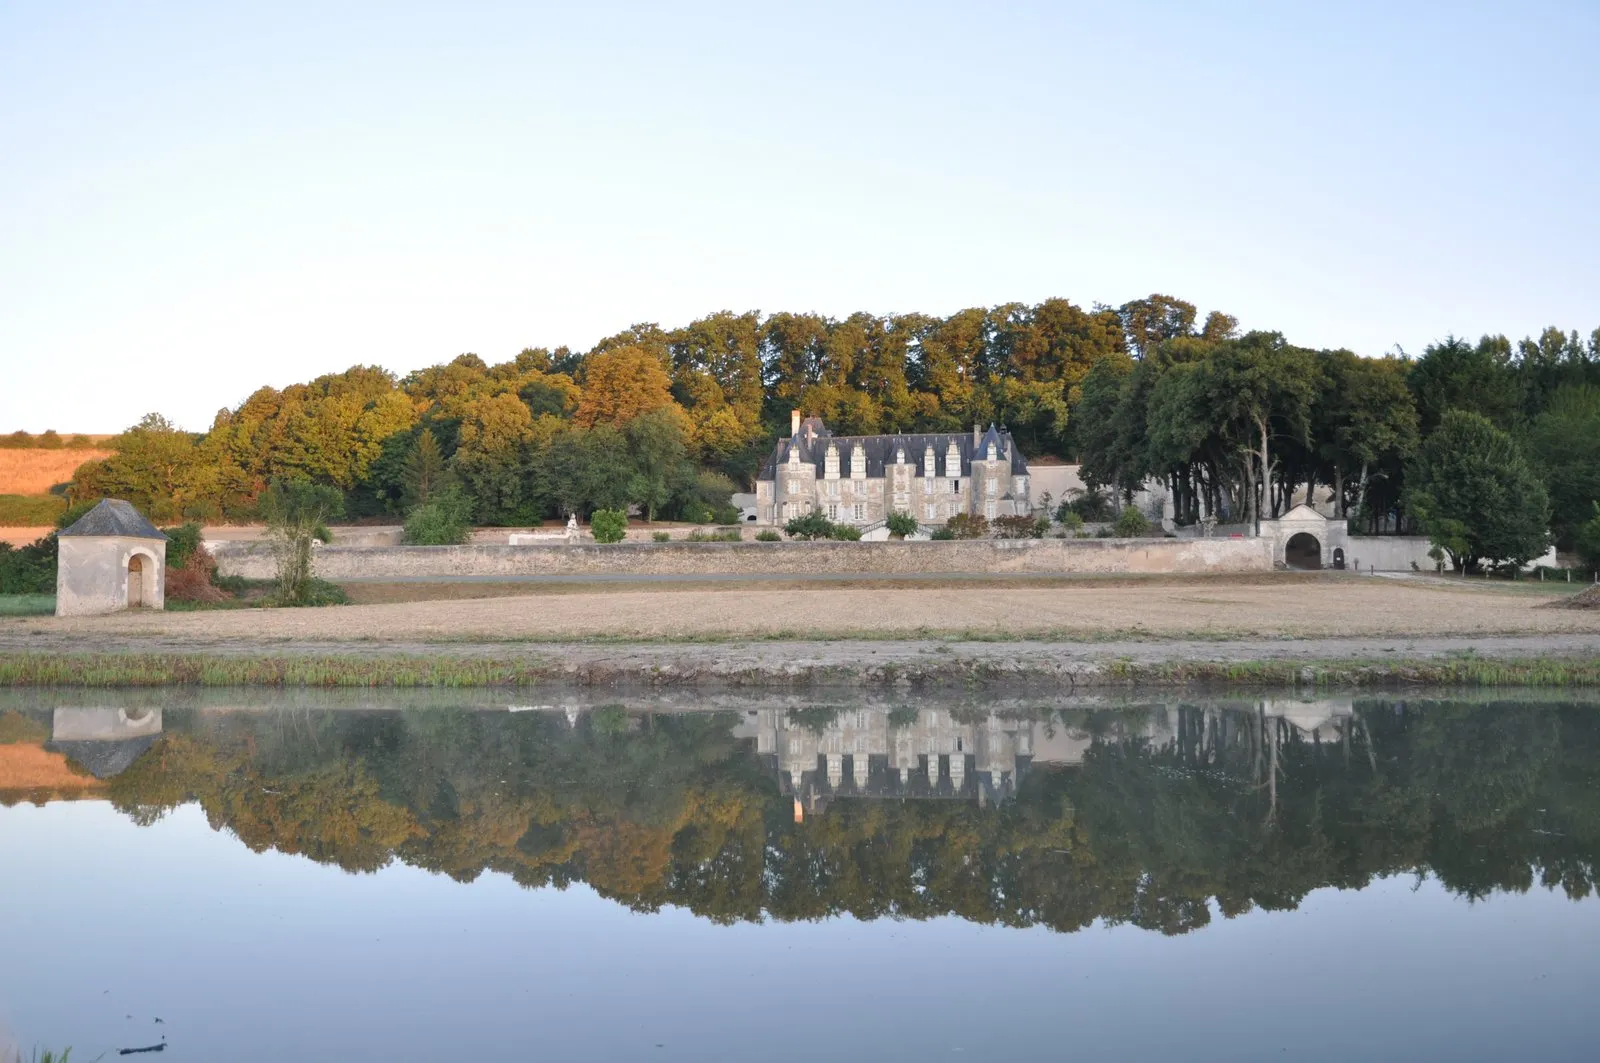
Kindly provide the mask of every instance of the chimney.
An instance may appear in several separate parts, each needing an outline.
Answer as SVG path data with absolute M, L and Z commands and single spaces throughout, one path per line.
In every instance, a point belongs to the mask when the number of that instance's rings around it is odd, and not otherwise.
M 791 409 L 791 437 L 797 436 L 800 431 L 802 416 L 801 412 L 797 409 Z
M 973 445 L 975 449 L 980 442 L 981 440 L 981 435 L 980 424 L 975 421 L 973 428 Z

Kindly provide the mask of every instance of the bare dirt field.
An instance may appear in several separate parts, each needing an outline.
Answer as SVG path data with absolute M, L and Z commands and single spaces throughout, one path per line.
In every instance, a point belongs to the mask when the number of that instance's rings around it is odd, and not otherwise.
M 1411 638 L 1469 636 L 1600 636 L 1600 612 L 1537 608 L 1557 596 L 1555 586 L 1492 584 L 1433 579 L 1284 574 L 1280 576 L 1061 580 L 1042 585 L 1026 580 L 979 580 L 928 585 L 745 581 L 720 585 L 650 584 L 469 584 L 353 585 L 352 591 L 374 603 L 331 608 L 121 614 L 94 618 L 23 618 L 0 620 L 0 645 L 96 650 L 152 638 L 171 644 L 355 643 L 372 646 L 461 642 L 515 643 L 596 640 L 670 641 L 955 639 L 1048 641 Z M 397 601 L 448 594 L 449 599 Z M 496 595 L 461 600 L 456 594 Z

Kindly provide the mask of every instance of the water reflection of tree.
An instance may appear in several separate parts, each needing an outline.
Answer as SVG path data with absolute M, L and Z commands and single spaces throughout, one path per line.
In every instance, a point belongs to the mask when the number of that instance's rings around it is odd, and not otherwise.
M 639 717 L 602 710 L 571 725 L 564 716 L 436 711 L 176 716 L 163 740 L 110 785 L 114 801 L 141 824 L 190 799 L 254 850 L 277 849 L 364 872 L 396 859 L 466 881 L 494 869 L 530 887 L 581 881 L 640 911 L 677 903 L 715 920 L 957 915 L 980 922 L 1072 930 L 1103 919 L 1177 934 L 1253 908 L 1289 909 L 1319 886 L 1358 887 L 1383 874 L 1435 872 L 1449 888 L 1473 897 L 1545 883 L 1580 898 L 1592 891 L 1600 834 L 1600 720 L 1585 708 L 1416 705 L 1376 701 L 1310 735 L 1267 713 L 1186 706 L 1057 715 L 1048 724 L 1095 736 L 1082 765 L 1026 774 L 1014 800 L 997 807 L 970 802 L 841 800 L 800 825 L 748 749 L 733 738 L 731 714 Z

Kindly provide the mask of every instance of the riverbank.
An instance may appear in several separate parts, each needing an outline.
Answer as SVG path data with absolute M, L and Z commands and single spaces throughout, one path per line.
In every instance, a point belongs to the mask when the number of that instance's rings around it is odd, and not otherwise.
M 1227 685 L 1282 688 L 1513 687 L 1600 687 L 1600 636 L 1571 635 L 1411 639 L 1161 640 L 1072 643 L 1025 641 L 856 640 L 713 643 L 584 642 L 523 644 L 466 641 L 447 644 L 288 641 L 270 645 L 236 642 L 199 643 L 172 638 L 126 639 L 97 651 L 51 643 L 31 646 L 0 637 L 0 687 L 231 686 L 452 688 L 551 686 L 590 689 L 776 690 L 875 689 L 975 689 L 1050 692 Z

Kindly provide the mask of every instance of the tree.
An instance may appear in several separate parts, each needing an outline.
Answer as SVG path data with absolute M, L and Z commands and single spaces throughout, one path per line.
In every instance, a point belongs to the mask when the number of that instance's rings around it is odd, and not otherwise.
M 414 505 L 426 505 L 435 491 L 441 487 L 445 474 L 445 463 L 436 438 L 430 428 L 424 428 L 416 439 L 406 459 L 403 471 L 406 497 Z
M 585 428 L 601 424 L 619 427 L 644 413 L 675 405 L 670 389 L 671 381 L 660 358 L 640 346 L 626 346 L 591 355 L 584 363 L 581 394 L 574 417 L 575 423 Z
M 1561 387 L 1553 393 L 1546 409 L 1533 421 L 1528 434 L 1529 455 L 1547 485 L 1552 509 L 1552 528 L 1561 546 L 1570 546 L 1579 526 L 1590 520 L 1594 504 L 1600 501 L 1600 386 L 1577 385 Z
M 1600 501 L 1594 504 L 1592 518 L 1576 530 L 1574 547 L 1582 564 L 1591 571 L 1600 572 Z
M 343 499 L 338 489 L 301 480 L 282 481 L 273 480 L 262 498 L 261 509 L 273 547 L 277 568 L 278 600 L 280 604 L 301 605 L 310 602 L 312 588 L 311 559 L 313 540 L 327 542 L 332 539 L 326 524 L 343 513 Z
M 686 423 L 682 412 L 674 407 L 663 407 L 644 413 L 630 421 L 624 429 L 633 471 L 627 482 L 628 500 L 643 507 L 647 522 L 654 522 L 658 511 L 672 500 L 674 494 L 693 483 L 693 467 L 688 458 Z
M 1543 554 L 1548 543 L 1548 495 L 1512 438 L 1481 415 L 1453 409 L 1445 414 L 1438 430 L 1424 441 L 1409 475 L 1408 509 L 1417 516 L 1427 534 L 1450 556 L 1453 567 L 1462 572 L 1475 571 L 1480 560 L 1518 566 Z
M 1425 435 L 1435 431 L 1450 409 L 1469 410 L 1480 414 L 1502 428 L 1509 428 L 1516 417 L 1519 403 L 1514 380 L 1509 369 L 1510 343 L 1503 337 L 1483 337 L 1476 346 L 1451 335 L 1441 342 L 1427 347 L 1422 358 L 1412 365 L 1408 382 L 1416 398 L 1421 430 Z

